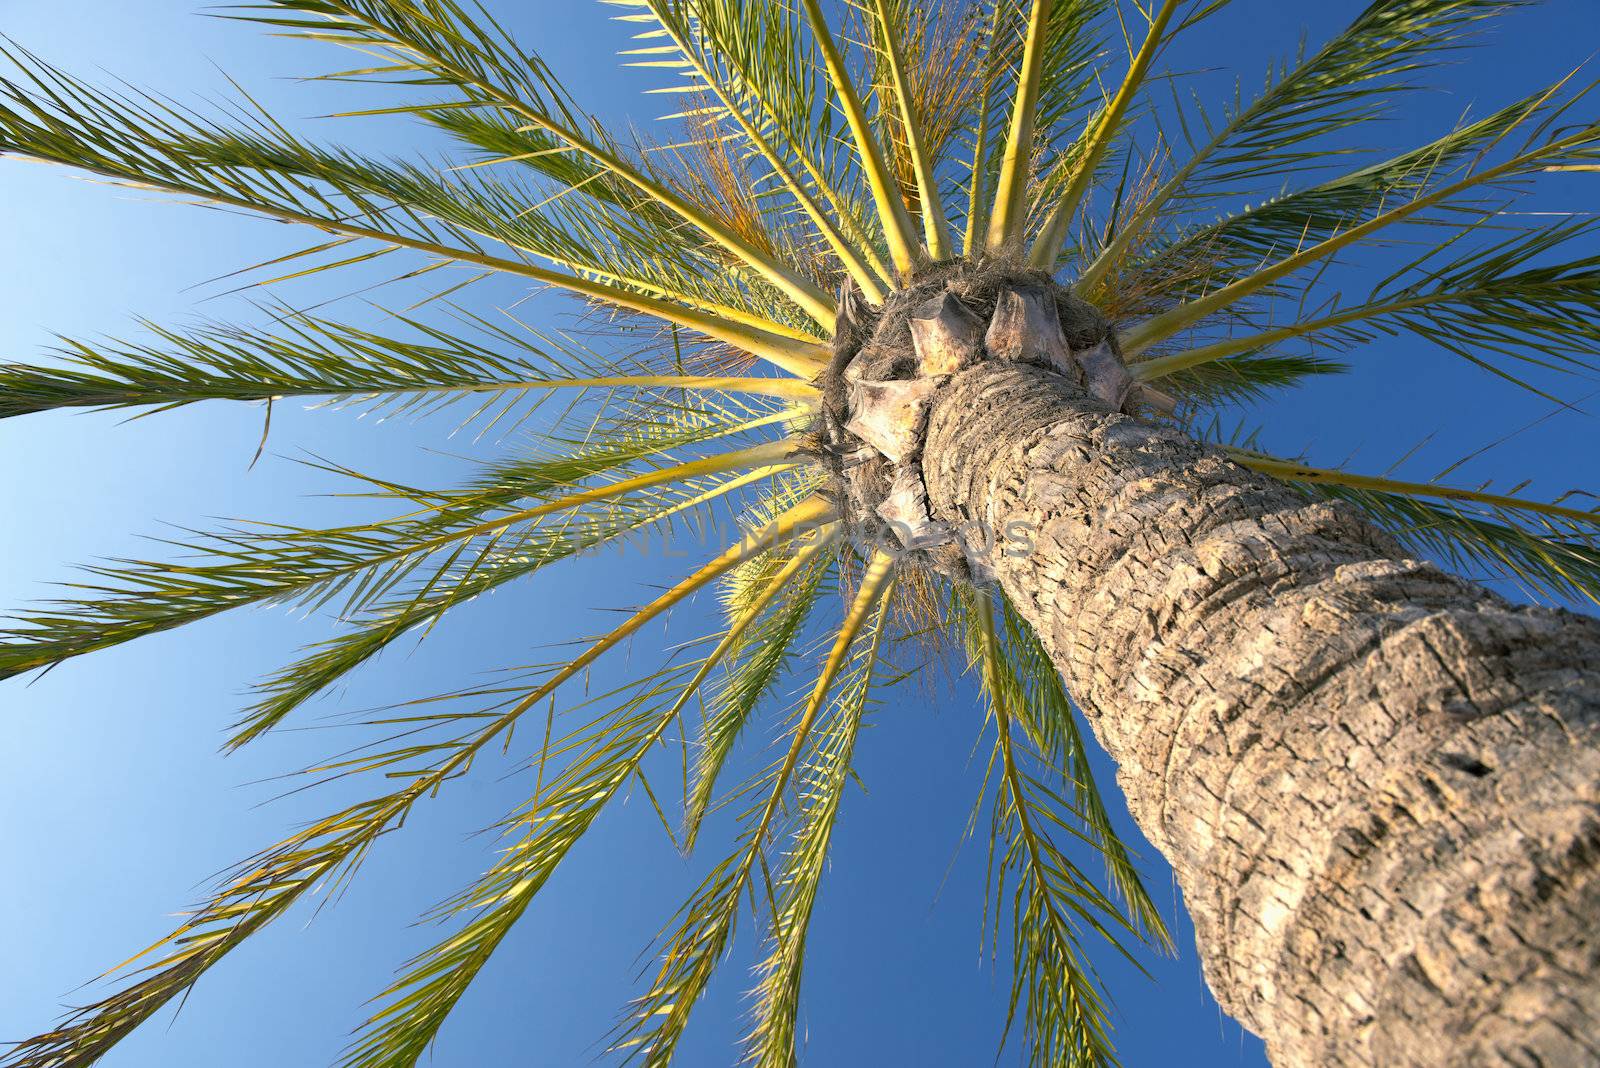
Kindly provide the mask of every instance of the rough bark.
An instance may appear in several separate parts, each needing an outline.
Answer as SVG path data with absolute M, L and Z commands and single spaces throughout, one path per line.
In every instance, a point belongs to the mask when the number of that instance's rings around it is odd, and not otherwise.
M 982 357 L 984 325 L 981 319 L 970 311 L 960 299 L 950 292 L 945 291 L 921 305 L 912 313 L 908 324 L 918 364 L 918 373 L 925 378 L 937 377 L 964 369 Z
M 937 386 L 931 379 L 919 379 L 880 382 L 863 379 L 852 382 L 851 416 L 845 427 L 857 438 L 870 445 L 892 463 L 898 463 L 913 455 L 918 447 L 929 400 Z
M 1600 623 L 1582 615 L 1518 606 L 1413 558 L 1358 514 L 1242 468 L 1178 432 L 1115 413 L 1072 381 L 1037 367 L 989 361 L 956 374 L 934 397 L 922 453 L 932 515 L 944 523 L 1029 524 L 1032 551 L 990 558 L 998 582 L 1040 634 L 1112 757 L 1136 821 L 1172 864 L 1193 918 L 1206 975 L 1222 1006 L 1265 1039 L 1275 1065 L 1589 1066 L 1600 1062 L 1600 708 Z

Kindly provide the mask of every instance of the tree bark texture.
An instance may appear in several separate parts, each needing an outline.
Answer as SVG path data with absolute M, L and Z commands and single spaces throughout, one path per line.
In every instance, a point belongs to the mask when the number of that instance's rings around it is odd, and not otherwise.
M 1194 922 L 1206 977 L 1222 1006 L 1265 1040 L 1275 1065 L 1600 1066 L 1600 621 L 1566 612 L 1517 605 L 1414 558 L 1352 509 L 1309 498 L 1174 430 L 1115 413 L 1067 378 L 1037 367 L 990 361 L 956 373 L 933 399 L 922 465 L 933 518 L 948 523 L 1029 524 L 1031 552 L 988 557 L 1001 587 L 1037 630 L 1111 756 L 1136 822 L 1172 864 Z

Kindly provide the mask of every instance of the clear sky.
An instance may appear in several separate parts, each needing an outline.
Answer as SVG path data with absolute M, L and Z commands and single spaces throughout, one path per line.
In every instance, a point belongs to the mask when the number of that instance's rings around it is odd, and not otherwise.
M 337 803 L 335 790 L 269 802 L 285 786 L 261 781 L 349 743 L 330 714 L 451 688 L 489 669 L 538 659 L 537 647 L 596 630 L 605 609 L 637 603 L 662 572 L 607 557 L 568 567 L 469 606 L 419 648 L 394 652 L 288 731 L 226 760 L 216 750 L 247 686 L 328 627 L 280 610 L 226 617 L 69 663 L 31 684 L 0 686 L 7 771 L 0 779 L 0 979 L 0 1039 L 45 1028 L 81 982 L 158 937 L 215 872 Z M 804 1007 L 805 1058 L 814 1065 L 990 1065 L 1005 1011 L 1006 965 L 979 954 L 984 848 L 959 837 L 983 770 L 973 751 L 980 724 L 970 684 L 902 685 L 876 713 L 859 755 L 867 793 L 848 798 L 812 938 Z M 316 496 L 338 487 L 292 459 L 310 453 L 403 481 L 444 483 L 463 468 L 451 454 L 493 447 L 444 436 L 449 424 L 387 422 L 278 405 L 267 458 L 249 468 L 263 426 L 260 407 L 209 404 L 130 423 L 117 414 L 59 414 L 0 422 L 0 606 L 19 606 L 94 558 L 156 551 L 139 538 L 235 516 L 312 523 L 351 516 L 350 505 Z M 337 907 L 296 912 L 208 975 L 173 1022 L 169 1011 L 105 1059 L 110 1067 L 315 1065 L 331 1061 L 394 966 L 434 937 L 412 919 L 481 871 L 491 843 L 470 834 L 521 801 L 527 783 L 510 760 L 443 794 L 379 849 Z M 34 360 L 52 335 L 136 334 L 133 318 L 259 320 L 247 299 L 207 280 L 310 242 L 284 228 L 87 184 L 60 172 L 0 159 L 0 360 Z M 460 1006 L 433 1056 L 438 1065 L 587 1064 L 635 986 L 640 951 L 698 880 L 707 857 L 679 858 L 639 796 L 602 819 Z M 343 106 L 351 93 L 288 80 L 329 58 L 245 26 L 196 17 L 193 0 L 0 0 L 0 30 L 53 62 L 191 99 L 228 95 L 224 71 L 301 129 L 399 154 L 414 147 L 408 128 L 313 119 Z M 1358 373 L 1276 401 L 1266 440 L 1272 448 L 1381 471 L 1433 434 L 1399 471 L 1420 478 L 1550 412 L 1548 403 L 1512 393 L 1408 340 L 1361 352 Z M 1437 77 L 1440 87 L 1380 131 L 1396 149 L 1437 134 L 1468 106 L 1484 111 L 1577 66 L 1600 42 L 1595 0 L 1557 0 L 1506 21 L 1488 46 Z M 1177 919 L 1178 960 L 1148 960 L 1153 982 L 1104 954 L 1125 1062 L 1133 1067 L 1262 1065 L 1259 1044 L 1222 1017 L 1200 981 L 1189 929 Z M 599 5 L 579 0 L 489 0 L 595 110 L 648 123 L 662 101 L 635 95 L 653 82 L 614 63 L 625 36 Z M 1268 60 L 1293 53 L 1304 29 L 1314 41 L 1359 9 L 1357 3 L 1244 0 L 1172 56 L 1217 95 L 1237 76 L 1257 84 Z M 1594 419 L 1569 411 L 1513 436 L 1458 475 L 1508 486 L 1535 472 L 1544 495 L 1593 482 Z M 742 939 L 691 1028 L 683 1064 L 729 1064 L 742 1025 L 750 946 Z M 340 297 L 357 284 L 326 275 L 275 292 L 302 307 Z M 1574 184 L 1554 184 L 1539 206 L 1560 212 L 1593 205 Z M 564 305 L 543 297 L 522 308 L 531 322 L 561 325 Z M 523 297 L 517 285 L 496 282 L 469 298 L 488 307 Z M 1173 913 L 1169 874 L 1146 846 L 1148 880 Z M 633 655 L 695 632 L 703 605 Z M 342 299 L 331 312 L 364 315 L 359 299 Z

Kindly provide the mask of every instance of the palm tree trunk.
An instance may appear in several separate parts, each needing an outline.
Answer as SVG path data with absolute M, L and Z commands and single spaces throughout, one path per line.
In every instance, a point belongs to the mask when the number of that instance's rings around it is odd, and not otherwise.
M 1039 633 L 1112 757 L 1136 822 L 1172 864 L 1194 922 L 1206 976 L 1222 1007 L 1264 1038 L 1279 1068 L 1340 1065 L 1600 1065 L 1600 621 L 1566 612 L 1518 606 L 1406 555 L 1389 537 L 1348 508 L 1310 499 L 1174 431 L 1111 412 L 1064 377 L 1022 364 L 986 362 L 959 373 L 933 399 L 922 463 L 933 518 L 948 523 L 979 522 L 1010 537 L 990 559 L 999 584 Z

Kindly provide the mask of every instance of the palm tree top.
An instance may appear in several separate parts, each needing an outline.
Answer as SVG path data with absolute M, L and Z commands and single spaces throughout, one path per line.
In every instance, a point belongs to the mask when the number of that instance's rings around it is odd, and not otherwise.
M 253 269 L 269 280 L 405 258 L 406 275 L 454 270 L 426 311 L 392 313 L 384 330 L 282 308 L 273 326 L 149 324 L 139 341 L 63 339 L 49 362 L 0 365 L 0 419 L 65 408 L 167 409 L 199 401 L 313 398 L 535 433 L 456 487 L 413 487 L 339 470 L 394 507 L 388 519 L 332 528 L 247 524 L 181 539 L 169 559 L 104 563 L 68 598 L 18 615 L 0 631 L 0 678 L 24 673 L 247 604 L 292 603 L 335 611 L 345 628 L 257 686 L 228 746 L 249 745 L 405 635 L 427 630 L 457 605 L 597 548 L 691 525 L 731 505 L 740 518 L 723 543 L 578 653 L 505 681 L 425 698 L 372 722 L 373 745 L 312 771 L 372 784 L 372 794 L 243 861 L 169 937 L 136 960 L 121 987 L 0 1058 L 7 1068 L 88 1064 L 186 990 L 235 947 L 318 890 L 352 877 L 374 842 L 496 747 L 524 744 L 551 712 L 526 804 L 499 821 L 506 847 L 481 879 L 438 907 L 449 933 L 401 969 L 346 1053 L 350 1068 L 413 1063 L 562 859 L 693 706 L 705 709 L 683 794 L 682 845 L 692 849 L 709 810 L 738 806 L 738 839 L 663 932 L 657 967 L 611 1038 L 619 1056 L 665 1064 L 731 941 L 745 900 L 764 897 L 762 956 L 746 1055 L 765 1066 L 792 1063 L 806 936 L 859 731 L 900 647 L 932 648 L 975 674 L 995 730 L 987 794 L 994 901 L 1012 925 L 1012 1015 L 1032 1061 L 1053 1065 L 1114 1063 L 1107 999 L 1087 960 L 1091 937 L 1129 953 L 1172 943 L 1099 794 L 1067 692 L 1038 638 L 963 547 L 921 537 L 896 482 L 916 461 L 863 405 L 913 403 L 941 330 L 977 307 L 991 324 L 1042 309 L 1091 389 L 1226 448 L 1238 463 L 1364 510 L 1412 549 L 1518 583 L 1531 597 L 1600 599 L 1600 552 L 1591 498 L 1397 479 L 1272 454 L 1221 428 L 1221 411 L 1338 373 L 1375 336 L 1404 333 L 1481 367 L 1498 386 L 1552 399 L 1600 354 L 1600 273 L 1587 216 L 1525 218 L 1506 211 L 1547 173 L 1600 171 L 1600 120 L 1578 74 L 1465 119 L 1420 146 L 1349 165 L 1327 146 L 1368 128 L 1517 0 L 1377 0 L 1341 32 L 1219 108 L 1162 104 L 1164 51 L 1227 0 L 964 0 L 605 0 L 634 36 L 621 61 L 657 74 L 668 134 L 648 139 L 611 132 L 484 8 L 457 0 L 272 0 L 220 12 L 288 36 L 347 45 L 358 65 L 319 77 L 392 86 L 394 102 L 348 115 L 404 114 L 443 133 L 455 150 L 448 161 L 379 159 L 304 139 L 242 96 L 231 114 L 189 111 L 160 98 L 98 88 L 4 42 L 0 154 L 58 164 L 116 183 L 306 227 L 306 247 Z M 610 694 L 579 693 L 586 668 L 700 592 L 719 594 L 724 625 Z M 495 275 L 570 292 L 618 342 L 592 345 L 472 311 L 470 286 Z M 745 730 L 801 678 L 778 758 L 730 790 L 723 771 Z M 1330 264 L 1380 252 L 1399 266 L 1355 298 L 1327 286 Z M 820 645 L 807 628 L 832 603 L 842 606 Z

